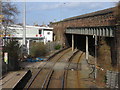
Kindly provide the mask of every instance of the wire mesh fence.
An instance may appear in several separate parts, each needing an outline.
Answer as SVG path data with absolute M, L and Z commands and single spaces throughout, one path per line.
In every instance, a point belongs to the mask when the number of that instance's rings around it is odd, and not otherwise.
M 118 80 L 119 82 L 120 73 L 119 72 L 111 71 L 107 70 L 106 75 L 106 80 L 107 78 L 106 83 L 106 87 L 109 88 L 118 88 L 119 87 L 118 83 L 119 84 Z

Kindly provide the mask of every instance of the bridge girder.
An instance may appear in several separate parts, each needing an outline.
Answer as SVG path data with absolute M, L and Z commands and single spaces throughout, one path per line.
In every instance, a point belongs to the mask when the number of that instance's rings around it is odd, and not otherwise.
M 104 26 L 100 27 L 70 27 L 66 29 L 65 33 L 68 34 L 74 34 L 87 35 L 94 35 L 106 37 L 112 37 L 116 36 L 114 35 L 116 28 L 116 26 L 107 26 L 103 27 Z

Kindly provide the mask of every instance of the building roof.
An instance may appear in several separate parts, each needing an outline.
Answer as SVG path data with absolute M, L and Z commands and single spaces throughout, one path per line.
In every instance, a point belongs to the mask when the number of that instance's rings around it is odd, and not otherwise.
M 79 19 L 90 17 L 97 16 L 98 15 L 102 15 L 110 13 L 113 13 L 115 8 L 116 7 L 111 7 L 113 8 L 110 8 L 98 11 L 90 13 L 77 16 L 65 19 L 61 21 L 55 22 L 52 24 L 56 23 L 68 21 Z
M 26 28 L 30 28 L 43 29 L 54 29 L 52 27 L 48 27 L 47 25 L 47 27 L 43 26 L 43 27 L 38 26 L 34 26 L 26 25 Z M 23 29 L 23 26 L 21 25 L 11 25 L 7 27 L 10 28 L 16 28 Z

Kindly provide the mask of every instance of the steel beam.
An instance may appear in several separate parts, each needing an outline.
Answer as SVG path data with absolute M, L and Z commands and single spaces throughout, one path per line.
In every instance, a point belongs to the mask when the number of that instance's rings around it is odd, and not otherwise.
M 66 29 L 66 33 L 72 34 L 76 34 L 87 35 L 92 35 L 96 34 L 97 36 L 110 37 L 114 37 L 114 31 L 115 31 L 113 27 L 89 27 L 85 28 L 79 27 L 81 28 L 73 29 Z

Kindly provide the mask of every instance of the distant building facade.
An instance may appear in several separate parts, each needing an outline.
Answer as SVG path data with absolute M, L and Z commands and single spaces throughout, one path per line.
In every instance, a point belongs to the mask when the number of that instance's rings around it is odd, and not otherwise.
M 53 40 L 53 30 L 52 32 L 53 28 L 46 26 L 40 27 L 42 26 L 32 26 L 26 25 L 26 37 L 27 47 L 29 50 L 30 42 L 44 42 L 44 44 L 49 43 L 47 42 L 52 42 Z M 23 29 L 24 31 L 23 26 L 19 25 L 12 25 L 8 27 L 7 28 L 6 37 L 4 34 L 4 39 L 7 38 L 8 39 L 12 38 L 17 39 L 21 46 L 23 42 Z
M 27 24 L 26 29 L 26 39 L 29 40 L 33 40 L 39 42 L 37 41 L 41 41 L 45 43 L 50 42 L 54 41 L 53 40 L 53 30 L 52 32 L 53 28 L 49 27 L 45 26 L 47 27 L 33 26 L 28 26 Z M 5 36 L 8 37 L 10 37 L 18 39 L 22 39 L 23 37 L 23 27 L 19 25 L 12 25 L 8 27 L 9 35 Z

